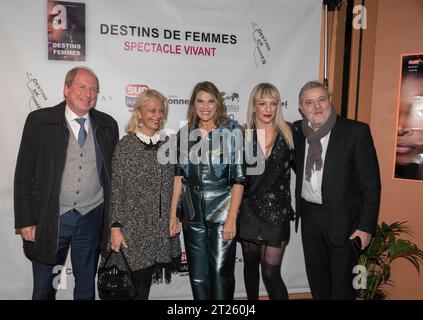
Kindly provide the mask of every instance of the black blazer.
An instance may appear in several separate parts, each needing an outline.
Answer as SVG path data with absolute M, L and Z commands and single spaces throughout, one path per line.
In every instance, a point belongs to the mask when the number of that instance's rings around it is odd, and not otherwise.
M 368 233 L 374 233 L 376 227 L 380 201 L 380 191 L 381 187 L 378 161 L 369 126 L 364 123 L 350 120 L 337 116 L 337 120 L 331 132 L 324 164 L 322 183 L 322 202 L 325 222 L 330 241 L 336 246 L 344 246 L 350 236 L 357 228 Z M 304 167 L 305 145 L 305 138 L 301 129 L 301 121 L 296 121 L 295 125 L 298 129 L 298 136 L 296 148 L 296 211 L 297 215 L 296 228 L 301 214 L 301 195 Z

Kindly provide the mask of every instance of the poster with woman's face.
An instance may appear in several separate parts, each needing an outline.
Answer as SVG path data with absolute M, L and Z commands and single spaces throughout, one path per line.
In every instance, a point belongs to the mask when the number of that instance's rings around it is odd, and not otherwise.
M 85 3 L 55 1 L 47 0 L 47 24 L 48 46 L 48 60 L 54 60 L 77 61 L 85 61 Z
M 423 53 L 420 54 L 402 55 L 402 69 L 400 81 L 400 86 L 398 106 L 396 146 L 394 178 L 423 181 Z

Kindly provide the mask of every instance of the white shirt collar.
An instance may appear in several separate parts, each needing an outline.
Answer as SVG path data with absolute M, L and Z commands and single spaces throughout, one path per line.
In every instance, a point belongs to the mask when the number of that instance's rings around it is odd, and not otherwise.
M 70 106 L 66 105 L 65 110 L 65 118 L 69 127 L 76 139 L 77 139 L 80 128 L 80 124 L 74 119 L 80 118 L 82 118 L 78 116 L 68 107 Z M 89 113 L 88 113 L 83 116 L 83 118 L 87 119 L 84 124 L 84 127 L 87 133 L 89 132 L 89 127 L 90 123 L 89 118 Z
M 137 130 L 136 136 L 143 142 L 147 144 L 150 144 L 150 140 L 153 144 L 157 144 L 160 140 L 160 135 L 161 134 L 157 133 L 152 136 L 149 136 L 142 133 L 138 131 Z

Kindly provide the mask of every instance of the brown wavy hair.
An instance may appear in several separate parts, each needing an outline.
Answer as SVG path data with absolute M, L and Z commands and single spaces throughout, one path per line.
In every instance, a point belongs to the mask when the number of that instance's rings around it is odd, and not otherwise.
M 190 131 L 192 130 L 198 118 L 194 105 L 196 96 L 199 91 L 204 91 L 208 93 L 214 97 L 217 103 L 217 109 L 214 121 L 215 121 L 216 127 L 228 121 L 227 109 L 224 103 L 224 99 L 218 89 L 213 83 L 206 81 L 198 83 L 194 88 L 190 100 L 187 111 L 188 129 Z

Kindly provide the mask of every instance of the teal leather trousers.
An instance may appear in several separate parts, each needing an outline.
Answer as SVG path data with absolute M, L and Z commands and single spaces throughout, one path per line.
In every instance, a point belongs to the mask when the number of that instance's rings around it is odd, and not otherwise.
M 234 292 L 235 282 L 234 274 L 236 250 L 236 240 L 231 240 L 227 242 L 223 241 L 223 223 L 214 223 L 205 221 L 203 222 L 183 222 L 183 228 L 184 240 L 189 270 L 190 281 L 194 299 L 197 300 L 232 300 Z

